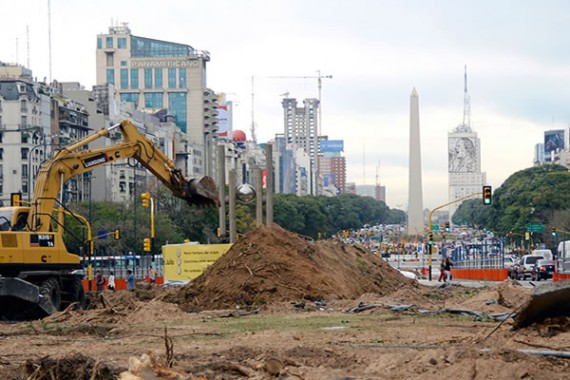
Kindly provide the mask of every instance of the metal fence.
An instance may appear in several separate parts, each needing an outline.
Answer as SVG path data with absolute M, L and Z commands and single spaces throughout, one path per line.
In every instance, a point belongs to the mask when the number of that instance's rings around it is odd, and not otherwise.
M 151 264 L 156 271 L 156 276 L 160 277 L 163 276 L 163 264 L 162 255 L 144 255 L 140 256 L 136 255 L 128 255 L 124 256 L 95 256 L 82 263 L 87 274 L 87 266 L 91 263 L 94 275 L 98 271 L 107 278 L 112 270 L 116 278 L 127 278 L 127 270 L 132 270 L 136 279 L 145 278 L 148 274 L 148 268 Z

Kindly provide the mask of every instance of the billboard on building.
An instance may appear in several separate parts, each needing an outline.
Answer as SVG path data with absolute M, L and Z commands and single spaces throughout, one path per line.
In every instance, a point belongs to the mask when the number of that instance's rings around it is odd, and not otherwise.
M 476 137 L 449 137 L 449 173 L 474 173 L 479 171 L 478 158 L 478 143 Z
M 551 130 L 544 133 L 544 143 L 545 161 L 550 162 L 553 154 L 561 151 L 565 148 L 564 137 L 564 130 Z
M 218 121 L 217 125 L 218 127 L 218 132 L 217 132 L 219 137 L 228 137 L 228 133 L 230 130 L 229 115 L 229 111 L 230 107 L 226 104 L 222 105 L 219 105 L 218 108 L 218 117 L 217 115 Z
M 211 265 L 231 248 L 232 244 L 170 244 L 162 246 L 162 251 L 164 263 L 164 279 L 167 281 L 186 281 L 194 279 L 200 275 Z
M 323 140 L 321 141 L 320 142 L 320 151 L 323 152 L 340 152 L 344 151 L 344 140 Z

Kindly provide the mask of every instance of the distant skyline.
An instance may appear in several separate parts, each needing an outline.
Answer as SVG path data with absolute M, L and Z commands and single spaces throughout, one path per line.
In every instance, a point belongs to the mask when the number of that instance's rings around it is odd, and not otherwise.
M 387 189 L 387 202 L 390 207 L 406 208 L 408 196 L 409 95 L 415 86 L 419 96 L 424 198 L 424 207 L 432 209 L 448 201 L 448 172 L 447 134 L 463 121 L 463 71 L 467 64 L 471 102 L 471 126 L 481 139 L 481 170 L 487 173 L 487 182 L 496 189 L 514 172 L 532 166 L 535 144 L 543 142 L 545 130 L 566 129 L 570 120 L 570 66 L 569 35 L 566 30 L 570 20 L 570 3 L 565 1 L 458 1 L 428 0 L 384 1 L 367 0 L 339 1 L 263 0 L 175 1 L 51 0 L 51 40 L 52 78 L 61 82 L 78 81 L 88 89 L 95 84 L 96 35 L 106 32 L 109 26 L 127 22 L 134 35 L 186 44 L 211 53 L 211 60 L 208 64 L 208 86 L 217 92 L 224 92 L 236 103 L 233 128 L 244 130 L 250 138 L 253 117 L 258 141 L 265 142 L 283 131 L 282 93 L 300 100 L 318 96 L 317 79 L 273 78 L 277 76 L 317 76 L 317 71 L 332 78 L 322 79 L 322 133 L 333 139 L 343 139 L 347 161 L 347 182 L 375 185 L 378 164 L 380 181 Z M 9 11 L 1 26 L 0 61 L 27 65 L 38 79 L 49 78 L 48 0 L 10 0 L 3 3 Z

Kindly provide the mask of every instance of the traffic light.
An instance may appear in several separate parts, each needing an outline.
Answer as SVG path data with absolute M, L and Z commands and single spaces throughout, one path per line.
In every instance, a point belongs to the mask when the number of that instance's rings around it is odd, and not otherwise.
M 445 231 L 448 232 L 450 231 L 450 224 L 451 223 L 447 222 L 445 224 Z
M 143 207 L 149 207 L 150 203 L 150 193 L 148 192 L 146 192 L 141 194 L 142 204 Z
M 433 233 L 430 232 L 428 235 L 428 244 L 431 245 L 433 244 Z
M 144 238 L 143 243 L 143 251 L 148 252 L 152 251 L 151 250 L 151 239 L 149 238 Z
M 556 236 L 556 227 L 553 226 L 551 229 L 552 233 L 552 236 Z
M 12 206 L 16 207 L 21 206 L 21 202 L 22 194 L 20 193 L 11 193 L 11 206 Z
M 119 240 L 120 238 L 120 230 L 118 229 L 117 228 L 114 232 L 114 238 L 115 240 Z
M 483 193 L 483 204 L 486 205 L 491 205 L 492 201 L 492 187 L 490 186 L 485 185 L 484 187 L 483 185 L 482 195 Z

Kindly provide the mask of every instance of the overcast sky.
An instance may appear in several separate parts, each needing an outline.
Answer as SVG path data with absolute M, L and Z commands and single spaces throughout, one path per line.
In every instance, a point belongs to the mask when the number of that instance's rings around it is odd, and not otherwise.
M 464 68 L 467 64 L 471 111 L 471 125 L 481 139 L 482 167 L 491 186 L 498 187 L 514 172 L 532 166 L 534 145 L 543 141 L 544 130 L 567 128 L 570 119 L 568 103 L 570 96 L 570 1 L 471 1 L 291 0 L 178 0 L 80 0 L 51 0 L 51 78 L 60 81 L 78 81 L 88 89 L 95 84 L 95 54 L 97 34 L 105 33 L 109 26 L 127 22 L 133 35 L 187 44 L 211 54 L 207 75 L 208 86 L 217 92 L 226 92 L 235 103 L 234 128 L 244 130 L 250 139 L 253 118 L 258 142 L 264 142 L 283 132 L 281 100 L 284 93 L 299 100 L 318 96 L 317 78 L 273 78 L 277 76 L 314 77 L 320 74 L 333 77 L 322 79 L 322 133 L 333 139 L 344 139 L 348 181 L 373 185 L 378 174 L 380 183 L 387 187 L 388 206 L 406 209 L 408 201 L 409 99 L 414 86 L 419 94 L 422 156 L 424 207 L 433 208 L 448 202 L 447 136 L 463 119 Z M 0 61 L 29 65 L 37 79 L 49 78 L 48 0 L 5 0 L 0 43 Z

